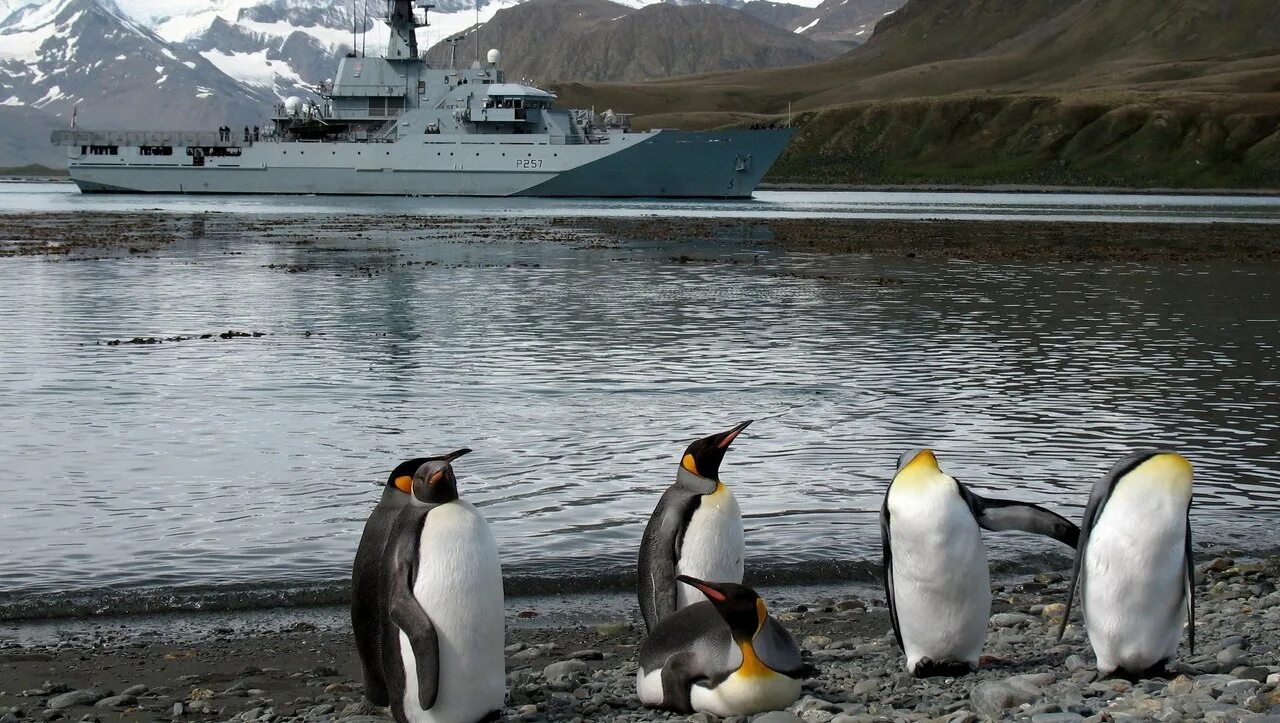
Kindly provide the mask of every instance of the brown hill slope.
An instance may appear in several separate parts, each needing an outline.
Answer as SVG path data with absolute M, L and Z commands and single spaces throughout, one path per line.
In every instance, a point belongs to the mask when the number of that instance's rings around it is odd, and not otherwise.
M 837 58 L 807 66 L 709 74 L 638 84 L 563 84 L 555 88 L 568 105 L 593 104 L 638 113 L 637 126 L 703 127 L 742 122 L 746 114 L 766 114 L 754 122 L 779 122 L 790 106 L 804 126 L 769 179 L 863 183 L 930 182 L 1040 182 L 1115 185 L 1280 186 L 1280 4 L 1272 0 L 1079 0 L 910 0 L 902 9 L 882 20 L 868 44 Z
M 967 91 L 1127 90 L 1280 93 L 1280 4 L 1271 0 L 1223 0 L 1210 9 L 1201 0 L 913 0 L 880 22 L 867 45 L 836 58 L 809 66 L 713 74 L 631 85 L 563 84 L 559 89 L 565 98 L 609 98 L 603 104 L 631 108 L 637 113 L 699 111 L 785 112 L 789 100 L 797 110 L 876 99 L 942 95 Z
M 839 44 L 818 42 L 770 24 L 741 11 L 718 5 L 677 5 L 662 3 L 635 9 L 605 0 L 531 0 L 500 11 L 479 29 L 484 43 L 497 43 L 500 36 L 507 76 L 545 82 L 560 79 L 578 79 L 616 81 L 639 80 L 719 70 L 806 64 L 834 56 L 844 49 Z M 435 62 L 448 58 L 448 49 L 442 42 L 428 52 Z M 461 47 L 471 47 L 474 41 L 464 40 Z M 465 35 L 473 39 L 474 29 Z

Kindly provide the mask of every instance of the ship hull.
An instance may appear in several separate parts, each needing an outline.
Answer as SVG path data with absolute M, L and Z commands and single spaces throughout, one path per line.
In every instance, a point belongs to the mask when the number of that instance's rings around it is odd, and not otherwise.
M 239 157 L 205 157 L 203 165 L 196 166 L 184 147 L 168 157 L 132 156 L 130 147 L 121 147 L 115 156 L 82 155 L 76 147 L 69 158 L 70 176 L 83 193 L 289 194 L 340 195 L 717 198 L 748 198 L 784 149 L 792 133 L 791 129 L 614 133 L 607 143 L 568 145 L 550 143 L 545 136 L 513 136 L 509 143 L 468 136 L 429 136 L 403 139 L 394 143 L 259 143 L 241 147 Z

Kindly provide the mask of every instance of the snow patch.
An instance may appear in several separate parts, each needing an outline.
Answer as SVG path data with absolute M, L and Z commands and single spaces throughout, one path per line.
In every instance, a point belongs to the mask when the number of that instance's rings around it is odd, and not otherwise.
M 30 104 L 33 107 L 39 108 L 49 104 L 63 96 L 58 85 L 53 85 L 48 90 L 41 98 Z
M 821 17 L 815 19 L 811 22 L 806 25 L 796 28 L 793 32 L 797 34 L 800 34 L 812 28 L 820 22 Z
M 24 106 L 25 104 L 15 95 L 10 97 L 2 102 L 0 102 L 0 106 Z
M 225 74 L 248 84 L 271 88 L 279 82 L 295 84 L 303 84 L 301 77 L 285 62 L 267 60 L 267 50 L 250 53 L 229 53 L 215 50 L 201 52 L 202 56 Z

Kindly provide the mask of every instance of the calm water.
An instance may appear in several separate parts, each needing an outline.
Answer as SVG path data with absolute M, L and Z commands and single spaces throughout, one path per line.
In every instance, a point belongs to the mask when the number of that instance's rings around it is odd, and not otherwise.
M 484 198 L 480 199 L 436 198 L 251 196 L 210 198 L 178 195 L 81 195 L 70 182 L 60 183 L 0 183 L 0 211 L 129 211 L 198 212 L 214 207 L 225 212 L 309 214 L 337 211 L 472 215 L 518 217 L 579 216 L 623 216 L 803 218 L 962 219 L 1210 223 L 1217 221 L 1280 224 L 1280 197 L 1132 194 L 758 191 L 750 201 L 700 201 Z
M 772 580 L 866 574 L 878 551 L 877 512 L 897 454 L 914 445 L 935 445 L 945 469 L 982 492 L 1044 503 L 1078 519 L 1092 482 L 1130 447 L 1154 444 L 1180 449 L 1197 465 L 1196 531 L 1205 545 L 1264 549 L 1280 543 L 1280 290 L 1274 268 L 1231 265 L 1011 264 L 779 253 L 740 240 L 691 242 L 682 252 L 725 263 L 676 263 L 670 246 L 639 244 L 590 251 L 553 243 L 342 239 L 301 247 L 235 237 L 193 239 L 150 257 L 86 262 L 0 260 L 0 539 L 0 616 L 108 608 L 262 604 L 334 598 L 346 576 L 360 530 L 391 465 L 405 458 L 469 445 L 477 451 L 456 464 L 464 496 L 480 505 L 495 529 L 508 575 L 525 588 L 583 585 L 627 571 L 647 517 L 689 440 L 753 418 L 721 468 L 747 515 L 748 569 Z M 216 332 L 228 329 L 266 332 L 261 338 L 196 340 L 152 346 L 101 346 L 107 339 Z M 989 536 L 995 558 L 1014 561 L 1052 548 L 1017 534 Z M 267 267 L 301 263 L 317 270 L 294 274 Z

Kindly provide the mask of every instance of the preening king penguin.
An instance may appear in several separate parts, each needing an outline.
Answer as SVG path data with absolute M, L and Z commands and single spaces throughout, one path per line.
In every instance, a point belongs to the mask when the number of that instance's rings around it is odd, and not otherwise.
M 1176 656 L 1185 617 L 1190 649 L 1194 654 L 1194 575 L 1189 514 L 1192 497 L 1193 470 L 1186 458 L 1169 451 L 1143 450 L 1128 454 L 1094 485 L 1083 517 L 1080 543 L 1075 558 L 1065 614 L 1059 632 L 1059 640 L 1065 630 L 1076 588 L 1080 586 L 1086 632 L 1096 655 L 1098 674 L 1140 676 L 1161 673 Z
M 647 630 L 652 630 L 659 620 L 683 607 L 707 599 L 698 589 L 675 584 L 676 577 L 681 574 L 700 579 L 741 583 L 744 571 L 744 542 L 741 512 L 733 493 L 719 479 L 719 467 L 729 446 L 752 421 L 748 420 L 727 431 L 700 439 L 690 444 L 682 456 L 675 482 L 664 492 L 648 522 L 642 538 L 638 564 L 638 592 L 641 611 Z
M 894 632 L 905 657 L 905 671 L 917 676 L 950 675 L 976 670 L 986 635 L 991 606 L 991 589 L 988 563 L 979 528 L 998 531 L 1017 530 L 1046 535 L 1075 548 L 1079 535 L 1078 527 L 1061 516 L 1033 504 L 981 497 L 941 470 L 933 452 L 927 448 L 902 455 L 895 475 L 886 493 L 880 516 L 885 589 Z
M 471 723 L 498 718 L 505 700 L 504 603 L 501 571 L 495 541 L 485 520 L 471 504 L 459 499 L 454 472 L 446 459 L 425 462 L 412 476 L 413 499 L 396 517 L 387 545 L 385 589 L 388 608 L 388 623 L 382 653 L 392 715 L 400 723 Z
M 383 674 L 381 650 L 386 623 L 387 609 L 382 587 L 384 572 L 384 551 L 396 516 L 411 501 L 413 476 L 427 461 L 440 460 L 450 462 L 472 451 L 464 448 L 440 457 L 415 458 L 401 463 L 390 473 L 379 501 L 366 522 L 353 564 L 351 611 L 353 630 L 365 682 L 364 689 L 366 698 L 375 705 L 384 706 L 389 704 L 385 679 Z
M 802 659 L 798 645 L 790 633 L 768 613 L 762 599 L 751 589 L 735 583 L 708 582 L 681 575 L 675 579 L 698 590 L 708 599 L 683 608 L 656 623 L 638 649 L 637 693 L 643 705 L 686 713 L 702 712 L 724 717 L 785 709 L 800 697 L 803 678 L 813 671 Z

